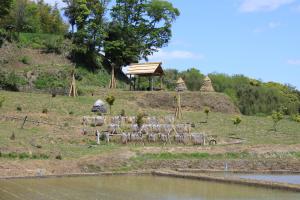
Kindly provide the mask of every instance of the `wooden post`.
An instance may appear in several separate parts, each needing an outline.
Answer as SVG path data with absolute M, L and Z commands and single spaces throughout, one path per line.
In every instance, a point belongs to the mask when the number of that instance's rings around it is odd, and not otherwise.
M 27 117 L 29 116 L 25 116 L 25 117 L 22 124 L 21 128 L 22 130 L 27 120 Z
M 112 69 L 111 74 L 111 78 L 109 88 L 111 89 L 115 89 L 116 87 L 115 71 L 115 65 L 113 62 L 111 65 Z
M 162 90 L 163 86 L 163 76 L 161 74 L 160 79 L 160 90 Z
M 153 76 L 151 76 L 151 91 L 153 91 L 153 85 L 154 79 L 153 81 Z
M 77 92 L 76 85 L 75 75 L 73 74 L 75 74 L 73 71 L 72 77 L 72 81 L 70 86 L 69 95 L 69 96 L 76 97 L 77 96 Z
M 177 103 L 175 113 L 175 118 L 178 119 L 182 119 L 182 115 L 181 102 L 181 97 L 180 92 L 177 92 L 176 99 L 177 102 L 175 103 Z
M 130 73 L 129 77 L 130 81 L 130 92 L 132 89 L 132 78 L 131 77 L 132 75 Z

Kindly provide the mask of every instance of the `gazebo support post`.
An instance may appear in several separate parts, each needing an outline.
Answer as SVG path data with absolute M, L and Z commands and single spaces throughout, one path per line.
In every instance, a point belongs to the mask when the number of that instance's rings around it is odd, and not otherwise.
M 164 76 L 160 75 L 160 90 L 162 90 L 163 86 L 163 77 Z
M 132 75 L 130 73 L 129 77 L 130 81 L 130 92 L 132 89 Z
M 154 79 L 153 81 L 153 76 L 151 76 L 151 91 L 153 91 L 153 85 Z

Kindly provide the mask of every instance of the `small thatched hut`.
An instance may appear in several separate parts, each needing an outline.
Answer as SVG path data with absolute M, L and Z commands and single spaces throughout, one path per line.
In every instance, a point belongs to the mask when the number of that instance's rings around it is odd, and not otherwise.
M 212 84 L 211 80 L 207 75 L 204 79 L 204 81 L 202 87 L 200 88 L 200 92 L 215 92 L 215 91 Z
M 186 91 L 187 89 L 186 85 L 183 79 L 181 77 L 177 80 L 176 85 L 176 91 L 181 92 L 182 91 Z

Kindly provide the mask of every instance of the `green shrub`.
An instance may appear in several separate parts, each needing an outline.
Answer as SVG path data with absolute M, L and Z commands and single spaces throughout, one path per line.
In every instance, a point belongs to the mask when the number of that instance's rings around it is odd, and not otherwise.
M 107 96 L 105 100 L 106 100 L 106 101 L 109 105 L 110 111 L 110 115 L 112 112 L 111 107 L 112 107 L 115 101 L 115 97 L 111 95 Z
M 61 156 L 60 154 L 56 156 L 55 159 L 60 160 L 62 160 L 62 154 Z
M 24 152 L 22 153 L 21 153 L 18 155 L 19 159 L 23 159 L 30 158 L 30 155 Z
M 43 108 L 42 112 L 43 114 L 47 114 L 48 113 L 48 109 L 47 108 Z
M 143 119 L 145 115 L 144 113 L 138 113 L 137 117 L 136 118 L 137 124 L 140 129 L 144 123 L 144 120 Z
M 28 56 L 24 56 L 20 58 L 19 61 L 22 62 L 22 63 L 27 65 L 30 64 L 30 58 Z
M 298 122 L 300 123 L 300 114 L 295 114 L 297 115 L 292 115 L 291 118 L 293 121 Z
M 73 111 L 69 111 L 69 115 L 73 115 L 75 113 Z
M 233 120 L 233 124 L 237 127 L 242 121 L 242 119 L 238 116 L 236 116 Z
M 127 116 L 126 115 L 125 111 L 126 110 L 122 109 L 120 115 L 123 117 Z
M 22 111 L 22 108 L 19 104 L 16 108 L 17 111 Z
M 19 86 L 25 85 L 27 83 L 25 79 L 23 77 L 19 76 L 14 72 L 7 73 L 3 71 L 2 72 L 0 68 L 0 88 L 1 88 L 5 90 L 13 91 L 17 91 L 19 90 Z
M 5 101 L 5 97 L 4 96 L 0 96 L 0 108 L 2 108 L 3 104 Z
M 276 112 L 275 110 L 272 114 L 272 117 L 271 115 L 273 122 L 273 127 L 274 131 L 277 131 L 277 126 L 279 122 L 283 119 L 283 114 L 280 112 Z
M 206 115 L 206 124 L 208 122 L 208 118 L 210 111 L 210 110 L 207 106 L 204 110 L 204 112 Z

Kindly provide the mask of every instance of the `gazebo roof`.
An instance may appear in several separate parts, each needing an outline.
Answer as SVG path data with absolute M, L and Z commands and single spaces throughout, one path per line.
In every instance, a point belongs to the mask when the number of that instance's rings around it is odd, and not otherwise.
M 164 72 L 161 65 L 162 65 L 162 62 L 153 62 L 149 63 L 134 63 L 128 66 L 127 74 L 132 75 L 150 76 L 152 75 L 155 76 L 160 76 L 164 75 Z

